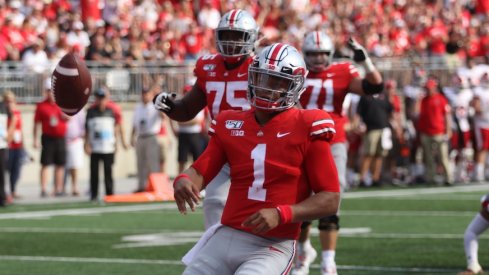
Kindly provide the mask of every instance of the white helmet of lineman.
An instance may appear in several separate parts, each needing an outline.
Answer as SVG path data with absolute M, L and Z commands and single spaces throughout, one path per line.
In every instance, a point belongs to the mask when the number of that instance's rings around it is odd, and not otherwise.
M 304 59 L 297 49 L 289 45 L 281 43 L 275 43 L 265 48 L 255 57 L 253 63 L 249 66 L 248 91 L 248 99 L 251 105 L 260 110 L 277 111 L 282 111 L 291 108 L 296 104 L 305 88 L 303 86 L 308 72 L 306 66 Z
M 216 47 L 219 53 L 224 57 L 227 62 L 234 63 L 240 60 L 244 56 L 250 55 L 254 50 L 255 43 L 257 39 L 259 28 L 255 20 L 247 11 L 235 9 L 228 12 L 222 16 L 215 31 Z
M 304 55 L 306 64 L 308 69 L 315 72 L 319 72 L 324 70 L 328 67 L 331 62 L 334 51 L 334 45 L 332 39 L 328 35 L 323 32 L 318 31 L 314 31 L 307 34 L 304 40 L 302 47 L 302 51 Z M 325 53 L 325 55 L 316 55 L 313 53 Z

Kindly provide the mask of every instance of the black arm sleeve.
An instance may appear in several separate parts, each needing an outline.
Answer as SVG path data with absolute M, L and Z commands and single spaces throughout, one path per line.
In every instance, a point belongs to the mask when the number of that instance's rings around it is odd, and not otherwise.
M 369 95 L 377 94 L 382 92 L 384 88 L 384 84 L 383 82 L 379 84 L 371 84 L 367 79 L 363 79 L 362 82 L 362 86 L 364 93 L 364 94 Z

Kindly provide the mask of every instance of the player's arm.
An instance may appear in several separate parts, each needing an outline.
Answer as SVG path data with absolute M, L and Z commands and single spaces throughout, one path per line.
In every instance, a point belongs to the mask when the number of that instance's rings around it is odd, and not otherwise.
M 39 148 L 38 131 L 40 130 L 38 130 L 41 124 L 40 115 L 41 115 L 39 110 L 37 106 L 35 113 L 33 128 L 33 146 L 35 149 Z
M 196 83 L 189 92 L 184 95 L 182 99 L 178 100 L 175 100 L 176 94 L 169 94 L 164 92 L 157 95 L 153 98 L 153 102 L 156 109 L 166 114 L 173 120 L 177 121 L 182 122 L 190 120 L 196 116 L 206 105 L 206 96 L 204 92 Z
M 336 166 L 331 151 L 329 142 L 321 139 L 317 139 L 312 142 L 308 150 L 305 163 L 305 172 L 314 194 L 305 200 L 297 204 L 291 206 L 292 212 L 291 222 L 298 222 L 312 220 L 322 217 L 332 215 L 336 213 L 339 207 L 340 193 L 339 181 Z
M 365 78 L 363 79 L 359 77 L 354 77 L 350 83 L 349 87 L 349 91 L 362 96 L 365 95 L 370 95 L 379 93 L 383 91 L 383 81 L 382 77 L 380 73 L 376 68 L 369 56 L 367 50 L 352 38 L 350 38 L 348 42 L 348 46 L 353 50 L 354 54 L 353 58 L 356 63 L 362 65 L 366 73 Z
M 13 139 L 13 134 L 14 136 L 15 127 L 17 122 L 17 118 L 8 108 L 8 115 L 11 120 L 11 122 L 9 126 L 8 125 L 7 134 L 7 142 L 11 142 Z
M 200 200 L 199 193 L 218 173 L 227 161 L 226 155 L 223 147 L 217 136 L 213 135 L 210 140 L 208 145 L 205 150 L 197 160 L 193 163 L 191 167 L 183 171 L 174 181 L 174 197 L 179 210 L 181 213 L 186 214 L 187 210 L 187 203 L 193 212 Z M 213 125 L 215 128 L 215 121 L 213 121 Z

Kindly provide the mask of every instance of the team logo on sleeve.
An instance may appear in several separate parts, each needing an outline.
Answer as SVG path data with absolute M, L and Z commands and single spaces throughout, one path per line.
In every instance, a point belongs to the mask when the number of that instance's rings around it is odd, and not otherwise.
M 227 120 L 225 123 L 226 130 L 227 129 L 241 129 L 244 123 L 244 121 L 232 120 Z

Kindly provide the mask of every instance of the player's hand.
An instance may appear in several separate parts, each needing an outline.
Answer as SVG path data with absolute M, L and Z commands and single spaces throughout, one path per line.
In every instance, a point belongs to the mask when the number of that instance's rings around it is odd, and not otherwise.
M 280 224 L 280 215 L 276 208 L 266 208 L 262 209 L 248 217 L 242 224 L 242 226 L 252 228 L 252 232 L 256 234 L 262 234 L 276 227 Z
M 351 37 L 350 37 L 347 43 L 348 47 L 354 52 L 353 60 L 356 62 L 364 62 L 369 58 L 368 55 L 367 50 L 354 39 Z
M 174 195 L 175 201 L 180 212 L 180 213 L 185 214 L 187 213 L 187 209 L 186 204 L 188 204 L 193 213 L 195 210 L 195 206 L 199 204 L 200 199 L 198 194 L 200 193 L 198 189 L 189 179 L 185 178 L 180 178 L 178 181 L 174 183 Z
M 173 101 L 176 97 L 176 93 L 171 93 L 171 94 L 164 92 L 163 92 L 154 96 L 153 101 L 154 107 L 158 110 L 163 112 L 167 114 L 171 112 L 175 105 Z

